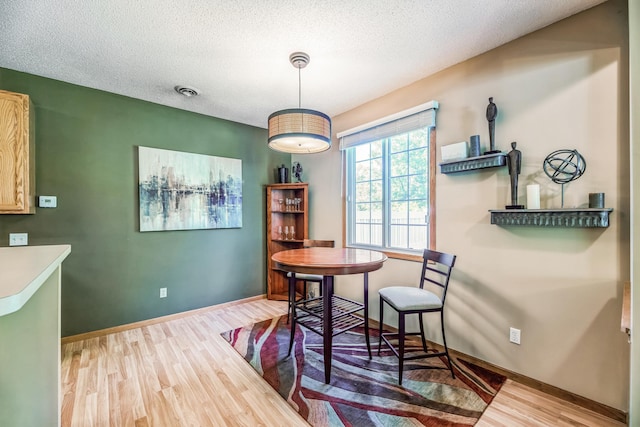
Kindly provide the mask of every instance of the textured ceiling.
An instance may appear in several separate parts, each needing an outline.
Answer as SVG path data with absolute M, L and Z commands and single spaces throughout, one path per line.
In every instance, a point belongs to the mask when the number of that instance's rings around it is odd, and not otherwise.
M 302 72 L 302 107 L 320 110 L 333 116 L 462 61 L 600 3 L 605 0 L 239 0 L 232 1 L 197 0 L 0 0 L 0 66 L 170 106 L 265 128 L 267 117 L 272 111 L 298 106 L 298 72 L 288 61 L 289 54 L 300 49 L 312 56 L 309 65 Z M 201 96 L 187 98 L 173 91 L 175 85 L 193 86 L 201 90 Z

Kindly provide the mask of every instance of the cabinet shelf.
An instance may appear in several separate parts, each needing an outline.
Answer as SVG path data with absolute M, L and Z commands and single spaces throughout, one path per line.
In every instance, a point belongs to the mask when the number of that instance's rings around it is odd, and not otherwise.
M 305 212 L 306 211 L 300 210 L 289 211 L 275 210 L 270 211 L 275 214 L 304 214 Z
M 440 163 L 441 173 L 446 174 L 470 171 L 474 170 L 498 167 L 502 167 L 506 165 L 506 153 L 494 153 L 496 154 L 491 154 L 468 158 L 447 162 Z
M 304 241 L 305 240 L 299 239 L 277 239 L 272 239 L 273 242 L 290 243 L 303 243 Z
M 609 226 L 609 214 L 614 210 L 611 208 L 584 208 L 582 209 L 538 209 L 490 210 L 491 218 L 491 224 L 502 226 L 529 226 L 551 228 L 605 228 Z

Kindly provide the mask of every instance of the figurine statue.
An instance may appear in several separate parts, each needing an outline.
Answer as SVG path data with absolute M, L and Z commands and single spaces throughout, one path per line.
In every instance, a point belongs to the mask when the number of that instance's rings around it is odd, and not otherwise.
M 299 162 L 294 162 L 292 168 L 292 174 L 296 179 L 298 183 L 302 183 L 301 177 L 303 170 Z
M 490 147 L 489 151 L 488 151 L 483 154 L 491 154 L 498 153 L 501 151 L 495 149 L 495 120 L 497 116 L 498 112 L 497 106 L 493 101 L 493 97 L 490 97 L 486 112 L 486 117 L 488 121 L 489 131 Z
M 521 160 L 522 156 L 521 151 L 517 150 L 516 147 L 517 143 L 515 141 L 511 143 L 512 150 L 506 155 L 507 159 L 508 171 L 510 176 L 511 188 L 511 205 L 507 206 L 506 205 L 506 209 L 524 209 L 524 205 L 518 205 L 517 201 L 518 187 L 518 176 L 521 171 Z

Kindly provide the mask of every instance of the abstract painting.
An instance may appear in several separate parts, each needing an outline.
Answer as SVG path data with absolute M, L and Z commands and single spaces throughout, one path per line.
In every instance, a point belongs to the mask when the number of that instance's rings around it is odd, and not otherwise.
M 139 158 L 139 189 L 140 231 L 155 231 L 230 228 L 242 228 L 242 160 L 139 146 L 138 150 Z

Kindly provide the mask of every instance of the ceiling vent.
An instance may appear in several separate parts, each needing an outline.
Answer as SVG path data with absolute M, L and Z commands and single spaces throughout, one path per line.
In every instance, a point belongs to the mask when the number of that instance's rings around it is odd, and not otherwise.
M 179 85 L 174 88 L 176 92 L 187 97 L 198 96 L 199 94 L 199 90 L 195 88 L 187 86 L 183 86 Z

